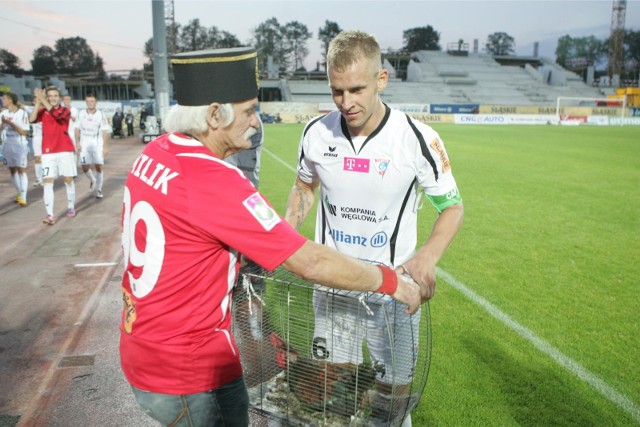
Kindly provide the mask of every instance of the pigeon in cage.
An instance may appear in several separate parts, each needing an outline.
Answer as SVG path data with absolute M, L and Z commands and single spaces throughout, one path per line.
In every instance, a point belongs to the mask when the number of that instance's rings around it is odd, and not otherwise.
M 362 363 L 358 365 L 350 363 L 333 363 L 315 360 L 302 356 L 273 331 L 270 337 L 271 344 L 276 348 L 276 357 L 278 366 L 287 370 L 288 385 L 290 389 L 305 407 L 318 411 L 326 409 L 337 414 L 345 416 L 353 415 L 361 405 L 365 392 L 374 386 L 376 375 L 380 369 L 369 363 Z

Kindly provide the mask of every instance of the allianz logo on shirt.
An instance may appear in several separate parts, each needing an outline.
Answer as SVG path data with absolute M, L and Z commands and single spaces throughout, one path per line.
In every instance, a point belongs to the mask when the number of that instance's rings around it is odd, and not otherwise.
M 334 229 L 328 231 L 335 242 L 353 245 L 358 245 L 364 247 L 370 246 L 376 248 L 385 246 L 388 242 L 388 238 L 385 232 L 378 232 L 371 237 L 364 236 L 346 233 L 340 230 Z

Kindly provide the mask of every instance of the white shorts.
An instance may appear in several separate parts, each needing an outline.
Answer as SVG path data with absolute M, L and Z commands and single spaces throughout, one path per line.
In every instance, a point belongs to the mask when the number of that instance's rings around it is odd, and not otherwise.
M 314 359 L 325 360 L 334 363 L 349 363 L 358 364 L 363 363 L 363 342 L 364 340 L 374 365 L 380 368 L 376 378 L 383 383 L 408 384 L 412 381 L 418 354 L 420 311 L 411 316 L 404 313 L 405 306 L 388 297 L 384 297 L 379 294 L 372 294 L 371 300 L 367 305 L 373 314 L 371 315 L 357 297 L 335 294 L 331 291 L 316 290 L 313 296 L 315 319 L 315 325 L 312 354 Z
M 2 154 L 5 160 L 6 166 L 10 167 L 27 168 L 29 148 L 27 143 L 19 143 L 5 142 L 2 146 Z
M 86 147 L 83 145 L 80 152 L 80 156 L 79 161 L 80 165 L 92 165 L 90 164 L 103 165 L 104 163 L 103 146 L 102 142 L 97 144 L 91 144 Z
M 42 162 L 43 179 L 50 178 L 56 178 L 60 176 L 67 177 L 73 177 L 77 176 L 77 170 L 75 154 L 74 152 L 68 151 L 69 152 L 51 153 L 42 155 Z

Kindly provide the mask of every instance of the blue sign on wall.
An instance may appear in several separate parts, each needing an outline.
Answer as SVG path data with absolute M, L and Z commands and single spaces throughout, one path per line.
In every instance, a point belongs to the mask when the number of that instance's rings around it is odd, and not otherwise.
M 479 114 L 479 104 L 430 104 L 430 112 L 433 114 Z

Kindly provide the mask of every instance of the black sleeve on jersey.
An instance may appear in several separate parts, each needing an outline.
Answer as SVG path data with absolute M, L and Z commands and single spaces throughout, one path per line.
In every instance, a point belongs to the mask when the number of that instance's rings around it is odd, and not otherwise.
M 397 222 L 392 235 L 389 242 L 390 256 L 390 262 L 392 266 L 395 265 L 395 260 L 396 244 L 400 226 L 401 219 L 403 218 L 404 212 L 407 207 L 409 197 L 414 190 L 414 188 L 417 183 L 417 178 L 414 178 L 406 193 L 401 206 L 401 209 L 398 215 L 399 220 Z
M 438 179 L 438 172 L 435 160 L 433 159 L 422 134 L 417 128 L 408 115 L 406 115 L 407 121 L 409 125 L 418 139 L 423 156 L 427 159 L 432 168 L 436 182 Z
M 325 115 L 319 116 L 308 122 L 304 129 L 302 137 L 304 138 L 311 127 L 316 123 L 327 115 L 326 113 Z M 302 148 L 301 151 L 299 160 L 299 164 L 301 163 L 304 158 L 304 148 Z

